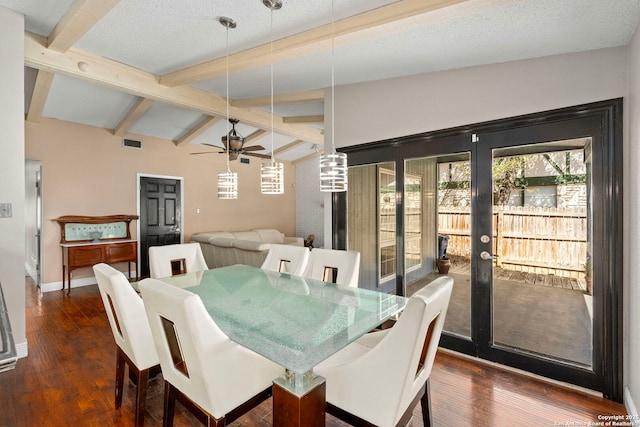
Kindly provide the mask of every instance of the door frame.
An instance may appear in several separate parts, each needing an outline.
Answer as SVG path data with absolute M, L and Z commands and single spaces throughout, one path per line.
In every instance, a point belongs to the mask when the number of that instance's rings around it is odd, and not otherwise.
M 184 219 L 185 215 L 184 206 L 184 178 L 178 176 L 162 175 L 138 173 L 136 179 L 136 186 L 137 190 L 136 195 L 136 208 L 138 217 L 140 217 L 141 211 L 141 201 L 140 197 L 141 187 L 141 180 L 144 178 L 166 179 L 179 181 L 180 185 L 180 196 L 179 205 L 181 210 L 180 229 L 180 243 L 184 243 Z M 137 248 L 138 254 L 141 254 L 141 236 L 140 219 L 136 223 Z
M 26 226 L 25 231 L 25 241 L 30 241 L 35 242 L 32 246 L 26 245 L 25 260 L 25 268 L 26 272 L 34 281 L 39 288 L 42 288 L 43 247 L 42 230 L 43 219 L 42 178 L 42 160 L 25 159 L 25 168 L 26 172 L 25 179 L 26 198 L 25 209 L 26 214 L 25 219 Z M 33 171 L 35 175 L 28 175 Z M 28 216 L 33 212 L 34 216 Z M 35 251 L 29 252 L 30 248 Z
M 480 135 L 593 116 L 600 120 L 602 131 L 600 182 L 593 182 L 593 191 L 600 194 L 600 202 L 594 208 L 601 219 L 594 227 L 600 227 L 599 232 L 604 238 L 599 271 L 594 271 L 594 281 L 600 281 L 602 290 L 598 307 L 594 304 L 594 313 L 598 310 L 603 323 L 594 326 L 594 337 L 600 337 L 602 344 L 600 355 L 594 351 L 593 369 L 596 377 L 594 381 L 579 381 L 560 372 L 560 363 L 555 370 L 542 360 L 527 365 L 527 370 L 551 378 L 558 379 L 601 391 L 605 397 L 618 402 L 623 400 L 623 249 L 622 158 L 623 128 L 622 97 L 598 102 L 458 127 L 342 148 L 340 151 L 347 153 L 349 166 L 362 165 L 384 161 L 395 161 L 397 178 L 397 254 L 404 254 L 403 234 L 404 230 L 403 215 L 404 160 L 421 155 L 437 155 L 441 153 L 465 151 L 476 152 L 470 140 L 473 134 Z M 334 193 L 332 200 L 333 222 L 333 236 L 338 248 L 346 249 L 346 199 L 345 193 Z M 443 334 L 441 345 L 470 354 L 470 343 L 475 350 L 477 341 L 463 343 Z M 396 294 L 405 295 L 404 257 L 397 255 Z M 495 356 L 493 361 L 512 366 L 522 362 L 521 358 L 502 355 Z M 424 150 L 428 143 L 428 153 Z

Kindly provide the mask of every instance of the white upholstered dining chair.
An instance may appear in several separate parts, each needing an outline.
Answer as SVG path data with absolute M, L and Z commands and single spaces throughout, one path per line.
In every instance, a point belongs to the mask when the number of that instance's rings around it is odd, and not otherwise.
M 314 248 L 310 253 L 309 261 L 305 270 L 302 276 L 310 278 L 358 288 L 358 283 L 360 263 L 360 253 L 355 251 L 336 250 L 332 249 Z
M 220 329 L 207 312 L 200 297 L 188 291 L 154 279 L 144 279 L 139 285 L 159 357 L 165 384 L 164 426 L 171 426 L 173 422 L 175 399 L 179 400 L 188 408 L 201 413 L 207 419 L 206 425 L 225 425 L 271 396 L 272 381 L 285 372 L 283 368 L 252 351 L 234 342 Z
M 129 371 L 135 375 L 137 384 L 136 393 L 135 426 L 143 426 L 148 381 L 150 376 L 160 372 L 159 361 L 146 315 L 143 301 L 133 288 L 123 273 L 106 264 L 96 264 L 93 268 L 105 309 L 117 347 L 116 370 L 115 408 L 121 407 L 123 390 L 125 365 L 129 366 Z
M 326 378 L 327 412 L 355 425 L 373 425 L 383 427 L 405 425 L 410 421 L 414 407 L 420 401 L 422 406 L 424 425 L 430 426 L 429 378 L 437 350 L 453 286 L 453 279 L 448 276 L 438 278 L 410 298 L 398 321 L 392 328 L 367 334 L 338 352 L 313 369 L 316 373 Z
M 182 244 L 178 244 L 159 246 L 152 246 L 148 248 L 150 275 L 153 278 L 158 278 L 171 276 L 177 274 L 207 270 L 208 266 L 205 260 L 199 243 L 186 243 Z
M 299 276 L 303 274 L 309 260 L 310 252 L 308 248 L 302 246 L 298 246 L 277 244 L 272 244 L 261 267 L 263 269 Z

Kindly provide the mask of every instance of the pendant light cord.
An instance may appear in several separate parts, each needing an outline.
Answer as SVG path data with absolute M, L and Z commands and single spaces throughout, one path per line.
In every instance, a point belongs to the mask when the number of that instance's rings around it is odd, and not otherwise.
M 231 148 L 230 140 L 229 131 L 230 133 L 229 124 L 229 67 L 229 27 L 227 24 L 226 31 L 226 50 L 225 54 L 226 58 L 226 111 L 227 121 L 226 126 L 227 130 L 226 141 L 226 150 L 227 154 L 226 159 L 227 173 L 230 173 L 230 164 L 229 160 L 230 152 L 230 146 Z
M 334 17 L 334 0 L 331 0 L 331 30 L 332 34 L 331 43 L 331 142 L 332 154 L 336 154 L 335 143 L 335 75 L 335 40 Z
M 270 77 L 271 105 L 270 104 L 271 110 L 271 161 L 274 162 L 275 161 L 274 156 L 274 80 L 273 76 L 274 72 L 273 62 L 273 9 L 270 9 L 270 58 L 272 58 L 270 62 Z

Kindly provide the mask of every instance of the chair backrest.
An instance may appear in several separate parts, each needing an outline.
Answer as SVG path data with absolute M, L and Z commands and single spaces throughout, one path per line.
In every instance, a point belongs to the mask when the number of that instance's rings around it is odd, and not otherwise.
M 377 393 L 374 388 L 370 388 L 372 396 L 379 392 L 385 395 L 379 403 L 368 401 L 367 407 L 376 423 L 382 425 L 395 425 L 430 375 L 440 339 L 453 286 L 453 279 L 447 275 L 438 278 L 410 298 L 397 323 L 375 347 L 362 358 L 361 372 L 376 372 L 379 377 L 374 380 L 381 388 Z M 369 371 L 374 365 L 378 369 Z
M 178 244 L 159 246 L 153 246 L 149 248 L 149 259 L 150 277 L 155 278 L 166 277 L 182 273 L 202 271 L 208 269 L 208 267 L 205 260 L 199 243 L 192 243 Z
M 165 283 L 155 279 L 143 279 L 139 285 L 159 358 L 164 379 L 170 383 L 206 411 L 215 417 L 220 418 L 258 392 L 253 390 L 264 390 L 270 385 L 272 380 L 281 374 L 281 368 L 234 342 L 220 329 L 207 312 L 200 297 L 186 290 Z
M 144 304 L 141 298 L 135 291 L 123 273 L 106 264 L 96 264 L 93 268 L 107 316 L 111 327 L 115 342 L 141 371 L 156 365 L 159 361 L 145 311 Z
M 308 248 L 299 246 L 275 244 L 271 244 L 269 251 L 261 267 L 262 269 L 271 270 L 298 276 L 302 275 L 308 263 L 310 252 Z
M 336 250 L 330 249 L 314 248 L 310 253 L 309 261 L 305 270 L 302 276 L 314 279 L 354 287 L 358 287 L 358 283 L 360 263 L 360 253 L 355 251 Z

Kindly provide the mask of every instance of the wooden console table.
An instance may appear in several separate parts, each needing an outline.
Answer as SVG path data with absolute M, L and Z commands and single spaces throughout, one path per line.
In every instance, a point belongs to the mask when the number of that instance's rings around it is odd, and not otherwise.
M 129 275 L 131 278 L 131 261 L 136 265 L 135 276 L 138 280 L 138 266 L 137 241 L 131 239 L 130 228 L 130 222 L 139 217 L 130 215 L 112 215 L 110 216 L 64 216 L 54 220 L 59 223 L 61 230 L 62 266 L 62 290 L 64 291 L 66 282 L 70 294 L 72 273 L 75 269 L 90 267 L 99 263 L 111 263 L 128 262 Z

